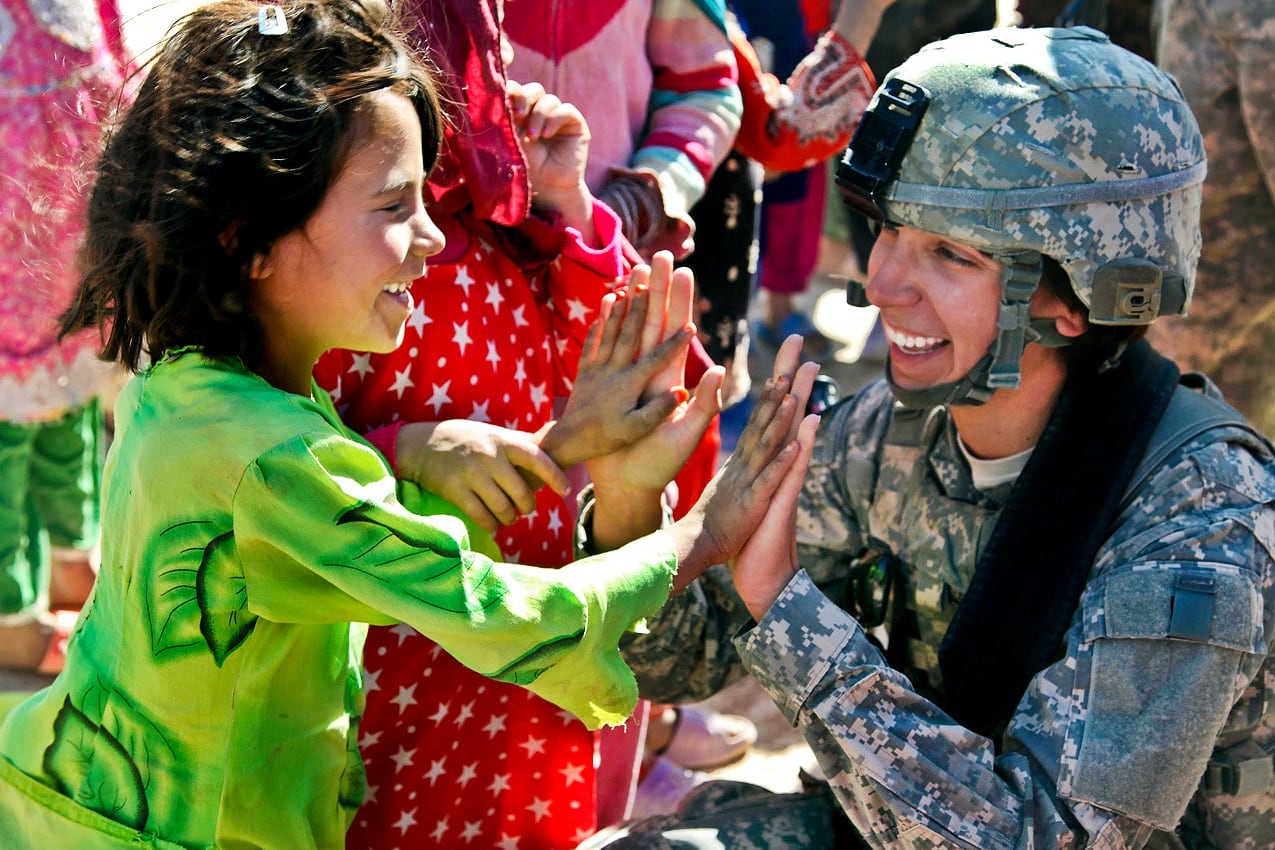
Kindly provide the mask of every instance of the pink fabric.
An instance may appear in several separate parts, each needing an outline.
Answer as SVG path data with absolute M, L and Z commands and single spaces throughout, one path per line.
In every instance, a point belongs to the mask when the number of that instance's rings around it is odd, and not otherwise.
M 797 294 L 805 292 L 816 267 L 823 222 L 827 183 L 822 165 L 813 168 L 808 180 L 806 193 L 798 200 L 774 202 L 768 199 L 763 206 L 764 220 L 758 282 L 759 287 L 768 291 L 783 294 Z
M 0 419 L 22 423 L 49 420 L 88 401 L 102 389 L 114 372 L 94 358 L 100 345 L 97 331 L 87 329 L 59 344 L 56 339 L 59 315 L 69 304 L 78 282 L 75 257 L 100 126 L 114 104 L 123 76 L 109 38 L 92 0 L 0 0 Z
M 507 225 L 517 225 L 529 212 L 530 195 L 525 158 L 515 135 L 505 93 L 506 74 L 500 55 L 500 32 L 493 3 L 459 0 L 412 0 L 403 19 L 417 22 L 416 34 L 426 54 L 440 66 L 446 103 L 457 105 L 449 108 L 450 122 L 442 155 L 431 174 L 428 187 L 435 211 L 453 213 L 470 206 L 479 218 Z

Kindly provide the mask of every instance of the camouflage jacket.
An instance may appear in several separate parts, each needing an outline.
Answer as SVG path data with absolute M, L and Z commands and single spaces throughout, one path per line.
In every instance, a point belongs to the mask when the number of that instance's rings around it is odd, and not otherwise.
M 753 623 L 734 594 L 725 568 L 716 568 L 678 597 L 624 651 L 647 697 L 670 701 L 703 698 L 747 671 L 761 681 L 790 722 L 802 728 L 848 817 L 874 848 L 1074 848 L 1209 847 L 1254 848 L 1275 846 L 1275 783 L 1270 779 L 1275 740 L 1275 672 L 1268 658 L 1268 637 L 1275 623 L 1275 463 L 1266 446 L 1239 429 L 1214 430 L 1183 445 L 1133 494 L 1098 553 L 1089 582 L 1065 637 L 1065 654 L 1033 679 L 1002 738 L 995 742 L 956 725 L 943 711 L 937 650 L 1012 483 L 982 493 L 975 488 L 945 410 L 934 410 L 913 429 L 889 427 L 896 410 L 886 385 L 880 381 L 825 415 L 800 504 L 797 534 L 801 569 L 760 623 Z M 917 621 L 906 645 L 906 674 L 890 667 L 858 622 L 837 603 L 845 597 L 849 563 L 870 538 L 888 546 L 901 566 L 899 592 Z M 1194 628 L 1175 634 L 1173 608 L 1185 576 L 1210 589 Z

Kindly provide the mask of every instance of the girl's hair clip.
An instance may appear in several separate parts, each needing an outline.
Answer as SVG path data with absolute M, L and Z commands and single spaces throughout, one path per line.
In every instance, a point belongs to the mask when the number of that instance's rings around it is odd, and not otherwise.
M 262 35 L 277 36 L 286 34 L 289 30 L 288 25 L 281 8 L 276 5 L 268 5 L 259 9 L 258 16 L 258 30 Z

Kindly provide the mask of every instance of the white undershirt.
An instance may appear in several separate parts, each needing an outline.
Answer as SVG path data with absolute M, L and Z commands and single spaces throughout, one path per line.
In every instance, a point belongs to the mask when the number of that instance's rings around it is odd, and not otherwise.
M 972 454 L 958 434 L 958 445 L 969 465 L 975 487 L 982 492 L 999 485 L 1016 480 L 1026 465 L 1034 447 L 1029 448 L 1021 452 L 1003 458 L 993 459 L 979 459 Z

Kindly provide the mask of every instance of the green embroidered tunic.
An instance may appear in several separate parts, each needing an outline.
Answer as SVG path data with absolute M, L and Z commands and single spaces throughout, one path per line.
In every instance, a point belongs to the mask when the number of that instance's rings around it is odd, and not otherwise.
M 70 644 L 66 669 L 51 686 L 9 710 L 0 728 L 0 832 L 5 850 L 138 848 L 342 848 L 346 825 L 365 792 L 356 731 L 362 704 L 361 653 L 364 623 L 408 622 L 478 672 L 525 686 L 581 717 L 591 727 L 622 722 L 636 702 L 636 687 L 616 648 L 622 632 L 664 604 L 676 564 L 669 538 L 661 532 L 620 550 L 552 570 L 497 563 L 473 547 L 495 553 L 489 537 L 465 525 L 452 506 L 394 479 L 381 455 L 342 426 L 327 396 L 317 389 L 313 400 L 280 391 L 239 365 L 185 350 L 159 363 L 131 381 L 117 404 L 116 437 L 104 469 L 104 537 L 101 575 Z

